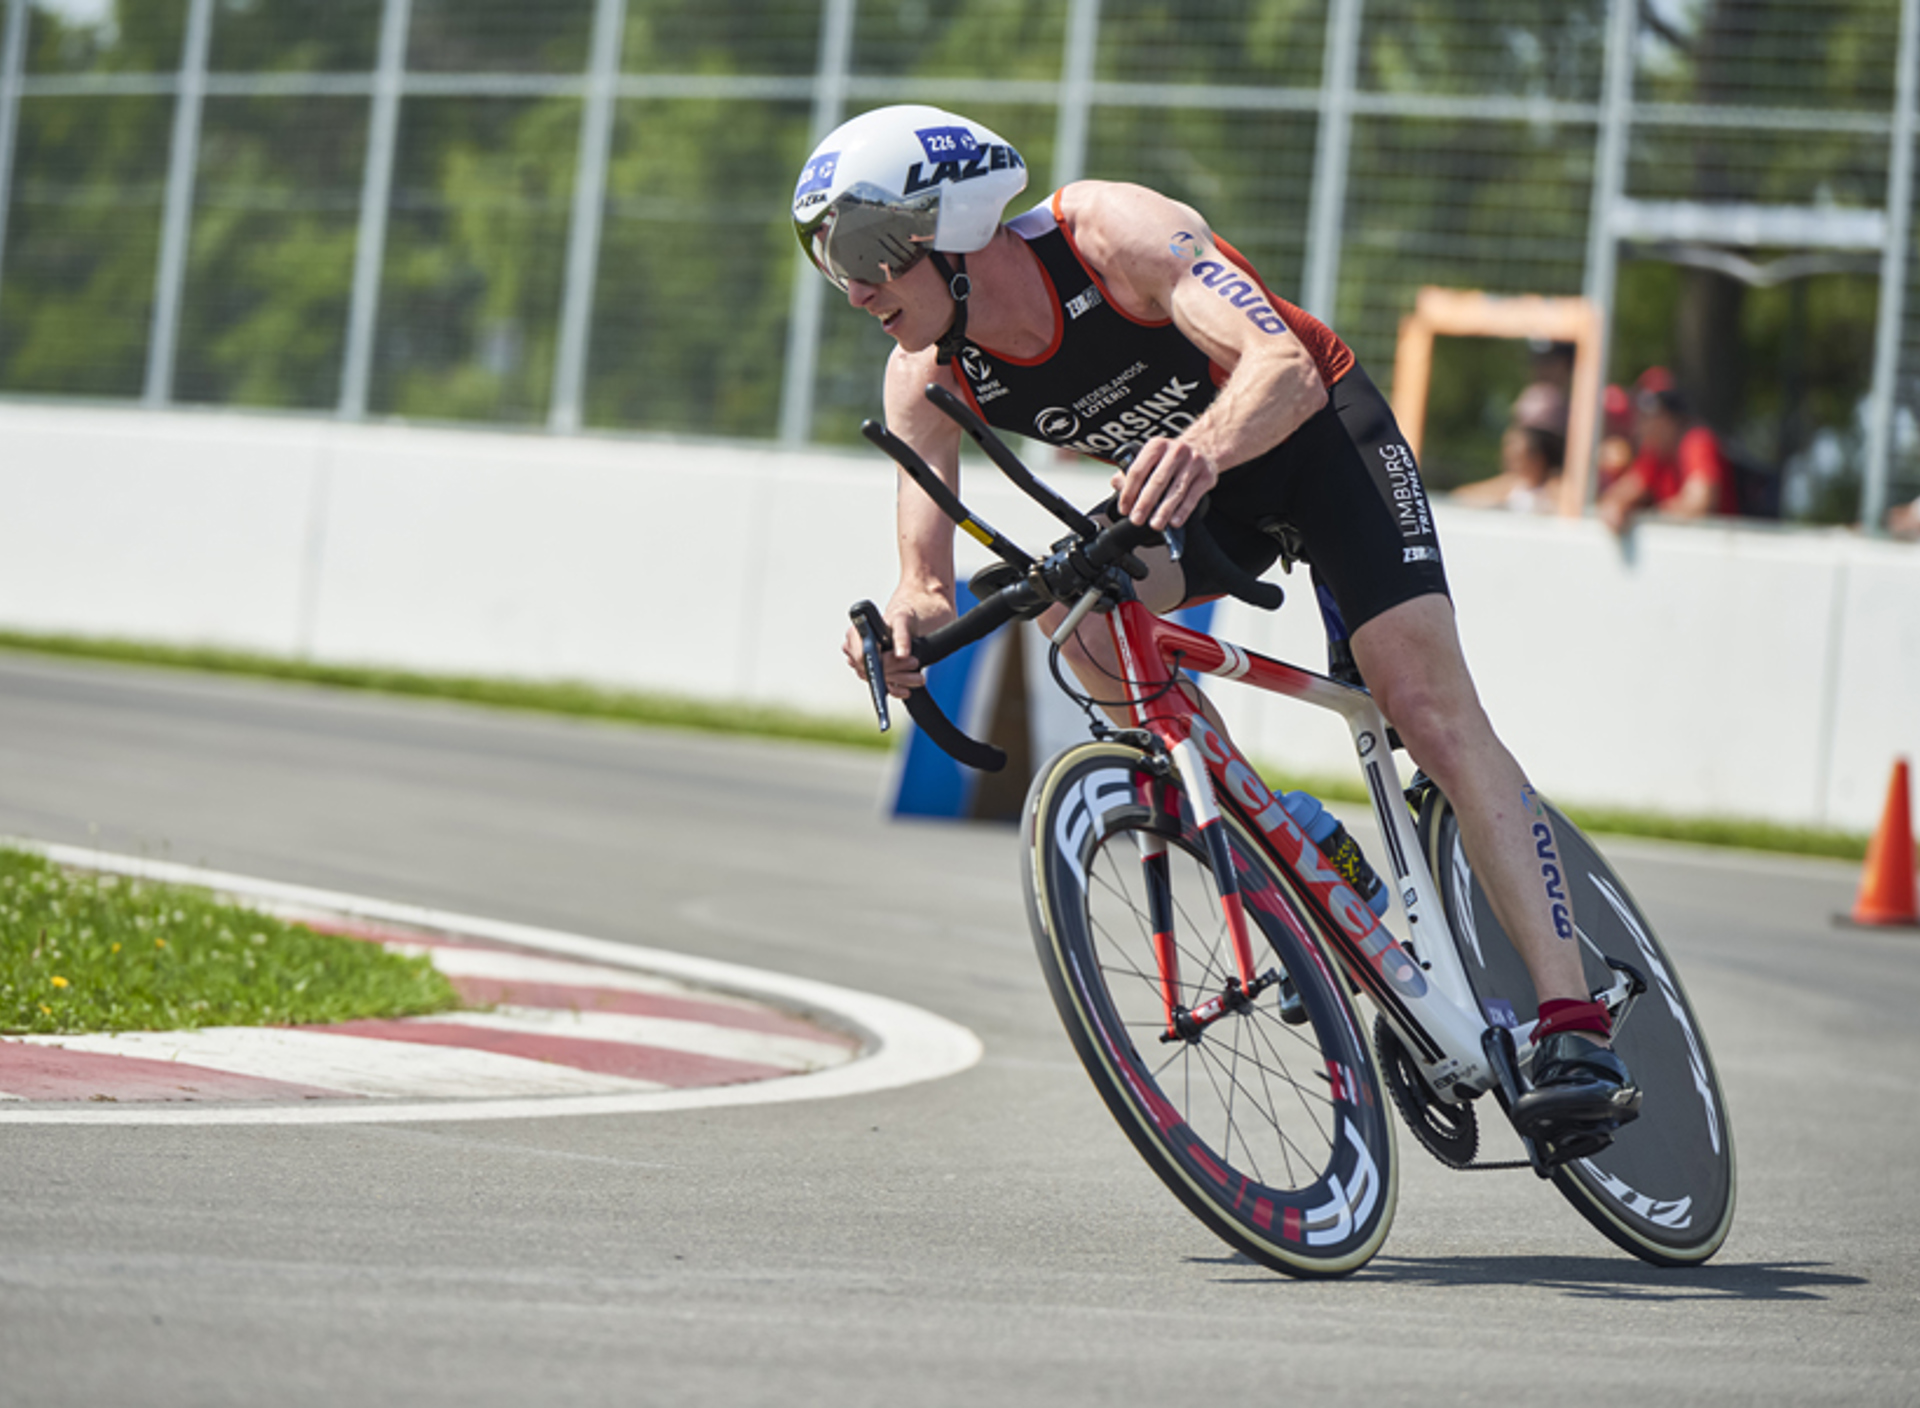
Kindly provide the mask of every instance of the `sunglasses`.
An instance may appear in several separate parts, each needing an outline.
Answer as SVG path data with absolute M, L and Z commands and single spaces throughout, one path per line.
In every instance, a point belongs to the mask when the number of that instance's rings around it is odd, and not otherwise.
M 812 262 L 844 292 L 852 280 L 879 285 L 903 276 L 931 250 L 938 219 L 938 192 L 931 192 L 909 200 L 894 196 L 877 186 L 865 183 L 848 188 L 803 229 Z

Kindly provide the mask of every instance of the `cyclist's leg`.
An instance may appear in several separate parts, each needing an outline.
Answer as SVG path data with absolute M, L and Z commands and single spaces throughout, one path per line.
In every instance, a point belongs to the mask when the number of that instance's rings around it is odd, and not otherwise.
M 1428 595 L 1395 607 L 1354 631 L 1354 655 L 1383 712 L 1392 720 L 1411 757 L 1454 803 L 1469 855 L 1499 919 L 1525 960 L 1540 1001 L 1588 999 L 1563 881 L 1556 900 L 1543 876 L 1542 844 L 1532 829 L 1546 815 L 1528 804 L 1532 792 L 1522 769 L 1494 732 L 1477 695 L 1458 642 L 1451 604 L 1445 596 Z M 1544 849 L 1558 856 L 1550 840 Z
M 1611 1053 L 1605 1011 L 1592 1004 L 1577 937 L 1570 883 L 1552 820 L 1512 756 L 1495 734 L 1479 702 L 1455 635 L 1452 609 L 1446 598 L 1432 594 L 1393 608 L 1354 633 L 1355 656 L 1412 757 L 1453 803 L 1465 848 L 1496 916 L 1526 965 L 1547 1027 L 1533 1067 L 1533 1087 L 1513 1107 L 1514 1120 L 1523 1131 L 1545 1136 L 1556 1128 L 1585 1123 L 1612 1124 L 1635 1118 L 1640 1094 L 1625 1066 Z M 1552 1029 L 1571 1017 L 1578 1029 Z
M 1416 464 L 1383 399 L 1357 369 L 1335 386 L 1333 399 L 1345 439 L 1322 444 L 1311 466 L 1303 465 L 1287 516 L 1304 540 L 1318 580 L 1327 585 L 1350 632 L 1357 667 L 1412 758 L 1454 801 L 1468 849 L 1497 913 L 1527 963 L 1539 1002 L 1557 1004 L 1553 1018 L 1599 1028 L 1604 1020 L 1587 1001 L 1558 843 L 1519 765 L 1495 734 L 1478 697 L 1459 644 L 1437 538 Z M 1617 1092 L 1630 1087 L 1623 1071 L 1611 1072 L 1571 1052 L 1557 1072 L 1599 1120 L 1618 1117 Z M 1585 1046 L 1585 1037 L 1569 1037 L 1568 1046 Z

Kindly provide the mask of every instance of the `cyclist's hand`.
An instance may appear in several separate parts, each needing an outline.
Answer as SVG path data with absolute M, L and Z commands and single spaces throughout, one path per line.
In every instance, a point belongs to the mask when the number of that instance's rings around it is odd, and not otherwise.
M 1115 474 L 1112 484 L 1118 495 L 1118 511 L 1135 522 L 1158 529 L 1183 526 L 1200 501 L 1216 484 L 1220 474 L 1210 457 L 1181 441 L 1157 438 L 1148 440 L 1126 469 Z
M 924 686 L 925 678 L 918 661 L 911 655 L 910 642 L 916 636 L 925 636 L 956 618 L 956 613 L 950 600 L 936 594 L 907 592 L 903 589 L 895 593 L 882 613 L 892 640 L 892 647 L 884 656 L 887 692 L 892 697 L 905 699 L 911 691 Z M 849 628 L 842 648 L 851 669 L 862 679 L 867 677 L 859 631 Z

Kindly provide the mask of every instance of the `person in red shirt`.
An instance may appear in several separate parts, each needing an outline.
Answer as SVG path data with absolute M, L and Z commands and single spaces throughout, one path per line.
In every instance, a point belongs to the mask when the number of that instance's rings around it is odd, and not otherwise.
M 1597 503 L 1600 516 L 1615 532 L 1623 532 L 1633 512 L 1646 507 L 1673 518 L 1695 518 L 1734 512 L 1732 469 L 1717 437 L 1709 428 L 1693 423 L 1681 393 L 1670 388 L 1641 391 L 1637 398 L 1637 454 L 1624 473 L 1605 490 Z

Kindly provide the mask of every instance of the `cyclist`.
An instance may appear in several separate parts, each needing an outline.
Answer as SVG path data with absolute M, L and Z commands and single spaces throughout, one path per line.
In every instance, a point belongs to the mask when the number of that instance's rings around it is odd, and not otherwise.
M 1002 213 L 1028 177 L 1017 150 L 983 125 L 934 107 L 896 106 L 870 112 L 840 126 L 815 149 L 796 187 L 792 216 L 810 260 L 894 340 L 883 383 L 887 424 L 957 489 L 961 430 L 923 398 L 930 381 L 966 397 L 992 425 L 1118 464 L 1109 512 L 1160 528 L 1183 525 L 1203 496 L 1212 495 L 1206 526 L 1225 553 L 1257 576 L 1291 543 L 1347 626 L 1352 659 L 1415 761 L 1452 799 L 1474 868 L 1527 965 L 1539 997 L 1541 1049 L 1515 1119 L 1525 1133 L 1603 1129 L 1635 1115 L 1640 1093 L 1610 1046 L 1608 1012 L 1589 998 L 1547 815 L 1483 712 L 1461 651 L 1432 518 L 1414 459 L 1382 398 L 1344 343 L 1321 323 L 1269 292 L 1248 263 L 1190 207 L 1139 185 L 1077 181 L 1003 225 Z M 924 682 L 908 643 L 954 618 L 953 523 L 904 478 L 897 507 L 901 580 L 883 612 L 894 643 L 885 686 L 898 698 Z M 1171 561 L 1164 549 L 1143 555 L 1151 569 L 1138 594 L 1156 613 L 1221 593 L 1222 585 Z M 1092 694 L 1118 670 L 1110 639 L 1087 631 L 1065 651 Z M 848 663 L 865 675 L 858 637 L 848 634 Z

